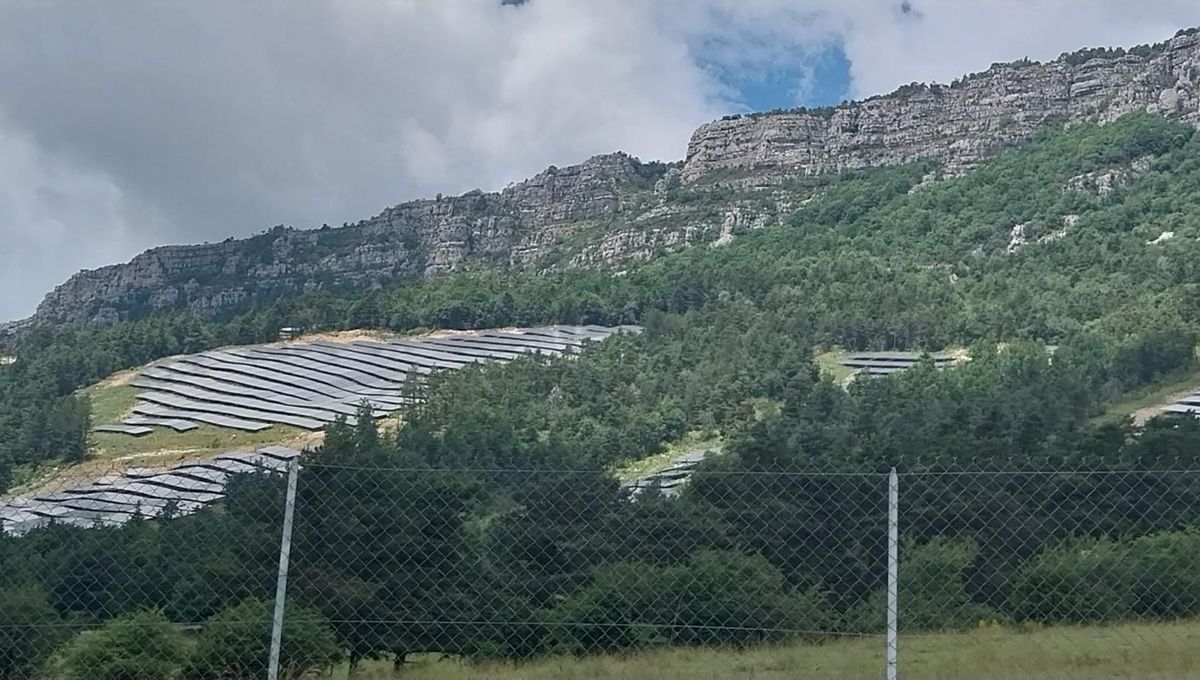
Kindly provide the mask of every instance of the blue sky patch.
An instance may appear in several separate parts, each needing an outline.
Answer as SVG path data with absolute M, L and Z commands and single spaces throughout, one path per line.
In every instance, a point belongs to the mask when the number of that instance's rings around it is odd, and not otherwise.
M 754 73 L 721 73 L 722 82 L 736 92 L 746 111 L 764 111 L 777 108 L 814 107 L 836 105 L 846 98 L 850 82 L 850 64 L 841 45 L 834 43 L 813 55 L 806 55 L 803 61 L 772 64 L 767 70 Z

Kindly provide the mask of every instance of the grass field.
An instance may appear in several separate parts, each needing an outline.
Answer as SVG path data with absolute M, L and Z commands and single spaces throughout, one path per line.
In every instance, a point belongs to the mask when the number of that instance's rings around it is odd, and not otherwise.
M 855 370 L 844 366 L 839 362 L 849 353 L 840 349 L 833 349 L 833 350 L 818 353 L 814 357 L 822 373 L 830 375 L 837 385 L 845 385 L 850 381 Z
M 239 449 L 248 449 L 275 443 L 285 444 L 305 439 L 306 431 L 299 428 L 278 425 L 256 433 L 244 432 L 202 424 L 199 428 L 181 434 L 165 428 L 157 428 L 150 434 L 140 437 L 111 433 L 93 433 L 92 460 L 119 461 L 150 457 L 170 457 L 175 453 L 184 453 L 196 457 Z M 84 390 L 92 399 L 93 422 L 97 424 L 115 423 L 130 415 L 138 389 L 118 379 L 104 382 Z
M 1037 678 L 1074 678 L 1097 680 L 1168 678 L 1175 680 L 1200 677 L 1200 621 L 1172 624 L 1129 624 L 1099 627 L 1060 627 L 1024 631 L 1006 628 L 982 628 L 971 632 L 901 637 L 899 675 L 905 680 L 989 680 Z M 734 680 L 865 679 L 876 680 L 884 676 L 883 638 L 850 638 L 822 644 L 787 644 L 743 650 L 695 649 L 652 650 L 623 656 L 607 655 L 582 658 L 556 657 L 522 663 L 469 663 L 453 660 L 424 659 L 409 663 L 400 673 L 393 673 L 390 661 L 366 664 L 354 675 L 354 680 L 635 680 Z M 333 673 L 335 680 L 348 679 L 344 666 Z

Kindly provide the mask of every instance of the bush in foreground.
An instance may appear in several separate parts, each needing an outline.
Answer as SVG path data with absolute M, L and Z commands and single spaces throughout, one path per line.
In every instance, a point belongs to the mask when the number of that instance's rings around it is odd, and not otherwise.
M 44 592 L 33 586 L 20 586 L 9 589 L 0 589 L 0 678 L 22 678 L 34 676 L 36 670 L 52 652 L 64 631 L 60 617 L 50 604 Z
M 159 611 L 142 611 L 114 619 L 98 629 L 81 633 L 63 650 L 61 660 L 61 676 L 67 680 L 171 680 L 176 677 L 187 655 L 185 643 L 176 627 Z
M 1106 539 L 1070 541 L 1048 549 L 1029 561 L 1018 573 L 1013 596 L 1014 612 L 1019 619 L 1048 623 L 1083 623 L 1113 621 L 1132 618 L 1177 619 L 1200 614 L 1200 531 L 1189 530 L 1153 534 L 1121 542 Z
M 684 564 L 672 566 L 655 566 L 638 563 L 609 564 L 598 570 L 593 581 L 546 615 L 551 645 L 565 651 L 580 652 L 661 644 L 741 644 L 829 630 L 831 618 L 825 599 L 818 593 L 798 591 L 788 586 L 780 572 L 762 557 L 722 551 L 701 551 Z
M 218 680 L 226 678 L 257 678 L 266 676 L 272 617 L 272 604 L 258 599 L 250 599 L 219 612 L 206 622 L 182 676 L 189 680 Z M 329 666 L 338 660 L 338 649 L 333 630 L 319 613 L 289 603 L 284 620 L 280 656 L 279 679 L 294 680 L 313 670 Z
M 971 628 L 980 622 L 1002 618 L 1000 614 L 986 606 L 973 601 L 967 588 L 967 573 L 978 552 L 976 544 L 970 541 L 956 540 L 937 537 L 922 545 L 906 541 L 900 551 L 898 599 L 900 604 L 898 623 L 901 632 L 962 630 Z M 887 606 L 886 591 L 879 591 L 851 610 L 847 616 L 847 628 L 856 632 L 878 634 L 885 630 Z

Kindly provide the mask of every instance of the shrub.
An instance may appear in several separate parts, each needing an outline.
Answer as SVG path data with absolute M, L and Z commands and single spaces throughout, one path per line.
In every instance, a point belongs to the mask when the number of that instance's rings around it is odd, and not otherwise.
M 991 608 L 973 601 L 967 590 L 966 573 L 979 551 L 973 542 L 937 537 L 922 545 L 906 541 L 901 547 L 900 554 L 898 599 L 899 605 L 898 625 L 901 631 L 949 630 L 970 628 L 982 621 L 1000 618 L 999 614 Z M 847 628 L 856 632 L 877 633 L 884 630 L 886 622 L 886 591 L 878 591 L 847 614 Z
M 250 599 L 218 612 L 206 622 L 183 674 L 188 680 L 214 680 L 228 678 L 257 678 L 266 676 L 270 642 L 272 607 L 269 603 L 256 599 Z M 280 654 L 279 677 L 284 680 L 294 680 L 313 670 L 332 664 L 339 657 L 333 629 L 318 612 L 290 604 L 286 608 Z
M 0 590 L 0 678 L 29 678 L 53 650 L 57 644 L 63 631 L 60 618 L 49 602 L 44 592 L 32 586 L 18 586 Z
M 1163 619 L 1182 618 L 1200 614 L 1200 531 L 1167 532 L 1141 537 L 1133 541 L 1125 560 L 1133 609 L 1138 616 Z
M 66 680 L 169 680 L 176 677 L 186 655 L 185 643 L 176 627 L 159 611 L 141 611 L 114 619 L 98 629 L 81 633 L 62 651 L 62 677 Z
M 1047 550 L 1028 562 L 1018 573 L 1014 593 L 1014 610 L 1019 619 L 1043 622 L 1094 622 L 1136 617 L 1160 619 L 1180 618 L 1200 614 L 1200 531 L 1188 530 L 1153 534 L 1121 542 L 1107 540 L 1073 541 Z
M 653 566 L 637 563 L 610 564 L 598 569 L 593 581 L 546 615 L 552 645 L 567 651 L 614 649 L 652 644 L 741 644 L 830 629 L 831 616 L 824 598 L 818 593 L 796 591 L 787 585 L 779 571 L 762 557 L 722 551 L 701 551 L 683 565 Z
M 1017 573 L 1012 597 L 1014 613 L 1020 620 L 1042 622 L 1072 622 L 1077 623 L 1111 621 L 1127 617 L 1133 609 L 1125 561 L 1127 554 L 1126 546 L 1106 539 L 1101 540 L 1074 540 L 1044 551 L 1027 562 Z

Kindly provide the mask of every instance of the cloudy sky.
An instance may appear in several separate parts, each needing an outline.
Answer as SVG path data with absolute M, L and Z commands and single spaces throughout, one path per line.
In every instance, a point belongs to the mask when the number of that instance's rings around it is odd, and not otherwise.
M 645 159 L 680 159 L 694 126 L 728 112 L 828 103 L 884 92 L 911 81 L 942 81 L 1015 58 L 1049 59 L 1078 47 L 1159 41 L 1185 26 L 1200 25 L 1200 4 L 1192 0 L 628 0 L 380 0 L 372 2 L 305 0 L 84 1 L 0 0 L 0 320 L 27 315 L 47 290 L 76 271 L 126 259 L 149 246 L 242 236 L 279 224 L 308 226 L 356 221 L 402 200 L 475 188 L 496 189 L 552 164 L 567 165 L 593 154 L 621 149 Z

